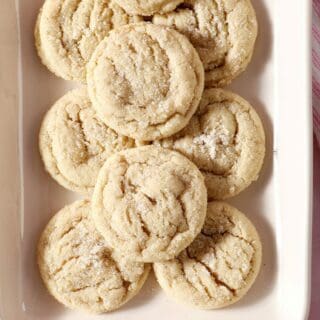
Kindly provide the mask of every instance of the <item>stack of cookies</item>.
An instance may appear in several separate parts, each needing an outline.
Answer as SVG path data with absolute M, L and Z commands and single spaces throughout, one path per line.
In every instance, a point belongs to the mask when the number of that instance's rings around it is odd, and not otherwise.
M 78 81 L 81 85 L 58 100 L 45 116 L 40 131 L 40 151 L 46 169 L 61 186 L 85 196 L 85 200 L 80 200 L 64 208 L 53 217 L 43 232 L 38 245 L 38 262 L 42 278 L 50 293 L 59 301 L 68 307 L 96 313 L 102 313 L 117 309 L 136 295 L 144 284 L 152 267 L 160 285 L 169 296 L 190 306 L 206 309 L 216 309 L 232 304 L 245 295 L 255 280 L 260 268 L 262 252 L 260 240 L 255 228 L 246 216 L 233 207 L 221 201 L 237 195 L 257 179 L 263 163 L 265 152 L 265 138 L 262 123 L 252 106 L 240 96 L 220 88 L 228 84 L 246 68 L 251 58 L 257 33 L 257 24 L 254 11 L 249 0 L 46 0 L 39 14 L 35 29 L 36 44 L 40 58 L 50 71 L 66 80 Z

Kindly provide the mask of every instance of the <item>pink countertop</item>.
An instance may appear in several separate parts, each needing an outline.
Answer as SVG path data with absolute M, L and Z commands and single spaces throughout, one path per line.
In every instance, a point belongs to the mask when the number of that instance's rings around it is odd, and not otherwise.
M 316 140 L 314 142 L 314 203 L 313 238 L 313 246 L 312 269 L 312 293 L 309 320 L 320 320 L 320 150 Z

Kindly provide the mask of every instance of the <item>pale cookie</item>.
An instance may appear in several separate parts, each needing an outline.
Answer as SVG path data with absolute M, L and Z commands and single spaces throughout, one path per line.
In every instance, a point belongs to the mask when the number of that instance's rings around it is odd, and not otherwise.
M 111 0 L 46 0 L 39 14 L 35 30 L 36 47 L 43 64 L 47 66 L 50 71 L 67 80 L 71 80 L 85 82 L 86 78 L 86 65 L 99 42 L 114 28 L 133 22 L 141 21 L 141 18 L 135 16 L 131 17 L 120 7 Z
M 46 169 L 57 182 L 66 188 L 76 192 L 87 194 L 92 192 L 100 169 L 111 154 L 124 149 L 130 148 L 135 146 L 134 140 L 118 134 L 103 123 L 97 116 L 95 111 L 92 106 L 87 94 L 87 88 L 72 90 L 55 103 L 45 117 L 41 127 L 39 138 L 39 146 L 41 155 Z
M 260 119 L 253 107 L 245 100 L 239 96 L 228 91 L 220 89 L 207 89 L 204 93 L 199 109 L 186 128 L 174 136 L 163 140 L 154 142 L 155 145 L 160 145 L 180 152 L 186 156 L 196 164 L 204 175 L 209 198 L 220 200 L 232 197 L 238 194 L 246 188 L 255 180 L 257 180 L 264 160 L 265 152 L 265 136 L 262 124 Z
M 153 18 L 153 23 L 173 27 L 188 37 L 197 50 L 204 65 L 206 73 L 206 85 L 213 87 L 220 87 L 228 84 L 242 72 L 245 70 L 251 59 L 253 53 L 258 27 L 255 12 L 251 4 L 250 0 L 185 0 L 175 11 L 162 15 L 157 14 Z
M 43 232 L 38 245 L 38 264 L 42 278 L 48 290 L 59 302 L 72 309 L 77 309 L 93 313 L 102 313 L 116 309 L 134 297 L 138 293 L 148 276 L 150 267 L 141 263 L 129 261 L 124 257 L 112 251 L 105 245 L 105 241 L 96 230 L 90 215 L 90 201 L 83 200 L 66 207 L 53 217 Z
M 156 13 L 162 13 L 169 12 L 175 9 L 179 4 L 183 2 L 183 0 L 115 0 L 116 3 L 124 9 L 127 13 L 132 14 L 146 16 L 150 16 Z
M 244 296 L 253 284 L 259 272 L 262 258 L 262 249 L 259 237 L 255 228 L 245 215 L 240 212 L 235 208 L 225 203 L 219 202 L 208 203 L 208 211 L 206 221 L 201 232 L 194 242 L 176 258 L 166 262 L 154 264 L 154 269 L 157 280 L 165 292 L 175 300 L 189 306 L 204 309 L 215 309 L 227 306 L 236 302 Z
M 203 225 L 206 213 L 207 195 L 202 175 L 193 163 L 179 153 L 166 149 L 150 146 L 133 149 L 125 150 L 109 158 L 100 172 L 93 196 L 92 214 L 97 228 L 105 238 L 110 246 L 124 254 L 129 258 L 137 261 L 150 262 L 172 259 L 190 244 L 199 233 Z
M 139 23 L 125 26 L 112 31 L 106 39 L 102 41 L 94 53 L 88 65 L 88 81 L 89 95 L 100 117 L 109 126 L 121 134 L 140 140 L 148 141 L 169 136 L 185 127 L 196 110 L 202 95 L 204 83 L 204 73 L 202 64 L 197 53 L 186 37 L 171 29 L 149 23 Z

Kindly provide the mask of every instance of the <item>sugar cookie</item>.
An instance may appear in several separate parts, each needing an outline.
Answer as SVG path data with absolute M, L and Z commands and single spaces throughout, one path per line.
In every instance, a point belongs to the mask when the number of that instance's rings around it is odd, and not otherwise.
M 253 107 L 245 100 L 239 96 L 231 92 L 220 89 L 207 89 L 204 93 L 198 112 L 192 118 L 188 126 L 177 134 L 169 138 L 154 142 L 155 145 L 160 145 L 180 152 L 186 156 L 196 164 L 204 175 L 209 198 L 220 200 L 232 197 L 238 194 L 250 185 L 253 181 L 257 179 L 263 163 L 265 154 L 265 136 L 262 124 L 260 119 Z
M 128 0 L 115 0 L 116 3 L 123 8 L 127 12 L 131 14 L 141 15 L 146 16 L 150 16 L 153 14 L 162 12 L 162 13 L 171 11 L 175 9 L 183 0 Z
M 181 154 L 167 149 L 150 146 L 125 150 L 110 157 L 100 172 L 93 196 L 92 214 L 97 228 L 110 246 L 126 255 L 130 259 L 138 261 L 151 262 L 171 259 L 188 246 L 201 230 L 206 215 L 207 195 L 202 175 L 195 165 Z
M 141 18 L 134 16 L 130 16 L 112 0 L 46 0 L 39 14 L 35 30 L 35 37 L 38 53 L 44 65 L 46 65 L 50 71 L 67 80 L 71 80 L 85 82 L 86 78 L 86 65 L 96 47 L 99 43 L 108 33 L 111 29 L 133 22 L 141 21 Z
M 154 25 L 150 23 L 140 23 L 125 26 L 112 31 L 107 38 L 100 43 L 93 55 L 88 65 L 88 81 L 89 95 L 101 119 L 117 132 L 135 139 L 148 141 L 162 138 L 172 135 L 185 127 L 196 110 L 200 101 L 204 84 L 204 73 L 202 64 L 196 51 L 186 37 L 169 28 Z
M 41 127 L 39 138 L 39 144 L 41 155 L 45 165 L 46 169 L 57 182 L 68 189 L 85 194 L 91 193 L 95 184 L 98 173 L 106 160 L 110 155 L 118 151 L 135 146 L 134 140 L 118 134 L 103 123 L 97 116 L 95 111 L 92 106 L 87 94 L 87 88 L 72 90 L 55 103 L 46 115 Z
M 66 207 L 53 217 L 45 229 L 40 239 L 38 247 L 38 264 L 42 278 L 49 292 L 61 303 L 70 308 L 82 310 L 93 313 L 101 313 L 117 309 L 137 294 L 147 278 L 150 267 L 141 263 L 129 261 L 125 258 L 107 248 L 103 239 L 96 230 L 90 215 L 90 201 L 83 200 Z
M 228 84 L 242 72 L 245 70 L 251 59 L 258 30 L 255 12 L 251 4 L 250 0 L 185 0 L 175 11 L 164 14 L 156 14 L 153 18 L 153 23 L 172 27 L 179 31 L 188 37 L 197 50 L 204 65 L 206 73 L 206 85 L 212 87 L 220 87 Z
M 258 234 L 251 222 L 240 212 L 226 203 L 218 202 L 208 203 L 208 212 L 205 224 L 202 231 L 193 243 L 176 258 L 166 262 L 154 264 L 154 270 L 159 283 L 166 293 L 174 299 L 190 306 L 205 309 L 215 309 L 224 307 L 236 302 L 244 296 L 253 284 L 259 272 L 261 263 L 262 249 Z

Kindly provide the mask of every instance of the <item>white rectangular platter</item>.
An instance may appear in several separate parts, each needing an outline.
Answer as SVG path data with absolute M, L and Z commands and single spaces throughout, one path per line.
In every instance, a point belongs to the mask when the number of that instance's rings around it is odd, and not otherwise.
M 309 300 L 311 206 L 311 139 L 312 135 L 310 89 L 310 1 L 294 0 L 252 0 L 259 20 L 260 32 L 253 60 L 248 69 L 232 86 L 233 90 L 249 100 L 257 110 L 263 120 L 267 134 L 267 156 L 260 180 L 252 185 L 248 190 L 230 202 L 234 204 L 254 221 L 261 235 L 264 251 L 263 266 L 256 283 L 245 298 L 230 308 L 217 311 L 198 311 L 181 306 L 171 301 L 161 292 L 152 276 L 139 295 L 119 311 L 103 316 L 94 316 L 67 311 L 50 297 L 41 282 L 36 266 L 35 249 L 40 232 L 50 217 L 59 209 L 73 200 L 75 196 L 60 187 L 45 173 L 38 152 L 37 138 L 41 119 L 51 104 L 70 88 L 70 84 L 53 76 L 41 64 L 34 49 L 33 30 L 38 10 L 42 4 L 42 0 L 1 0 L 0 13 L 0 151 L 0 320 L 45 320 L 49 319 L 66 320 L 84 320 L 105 318 L 112 320 L 150 319 L 245 320 L 255 319 L 290 320 L 307 319 Z

